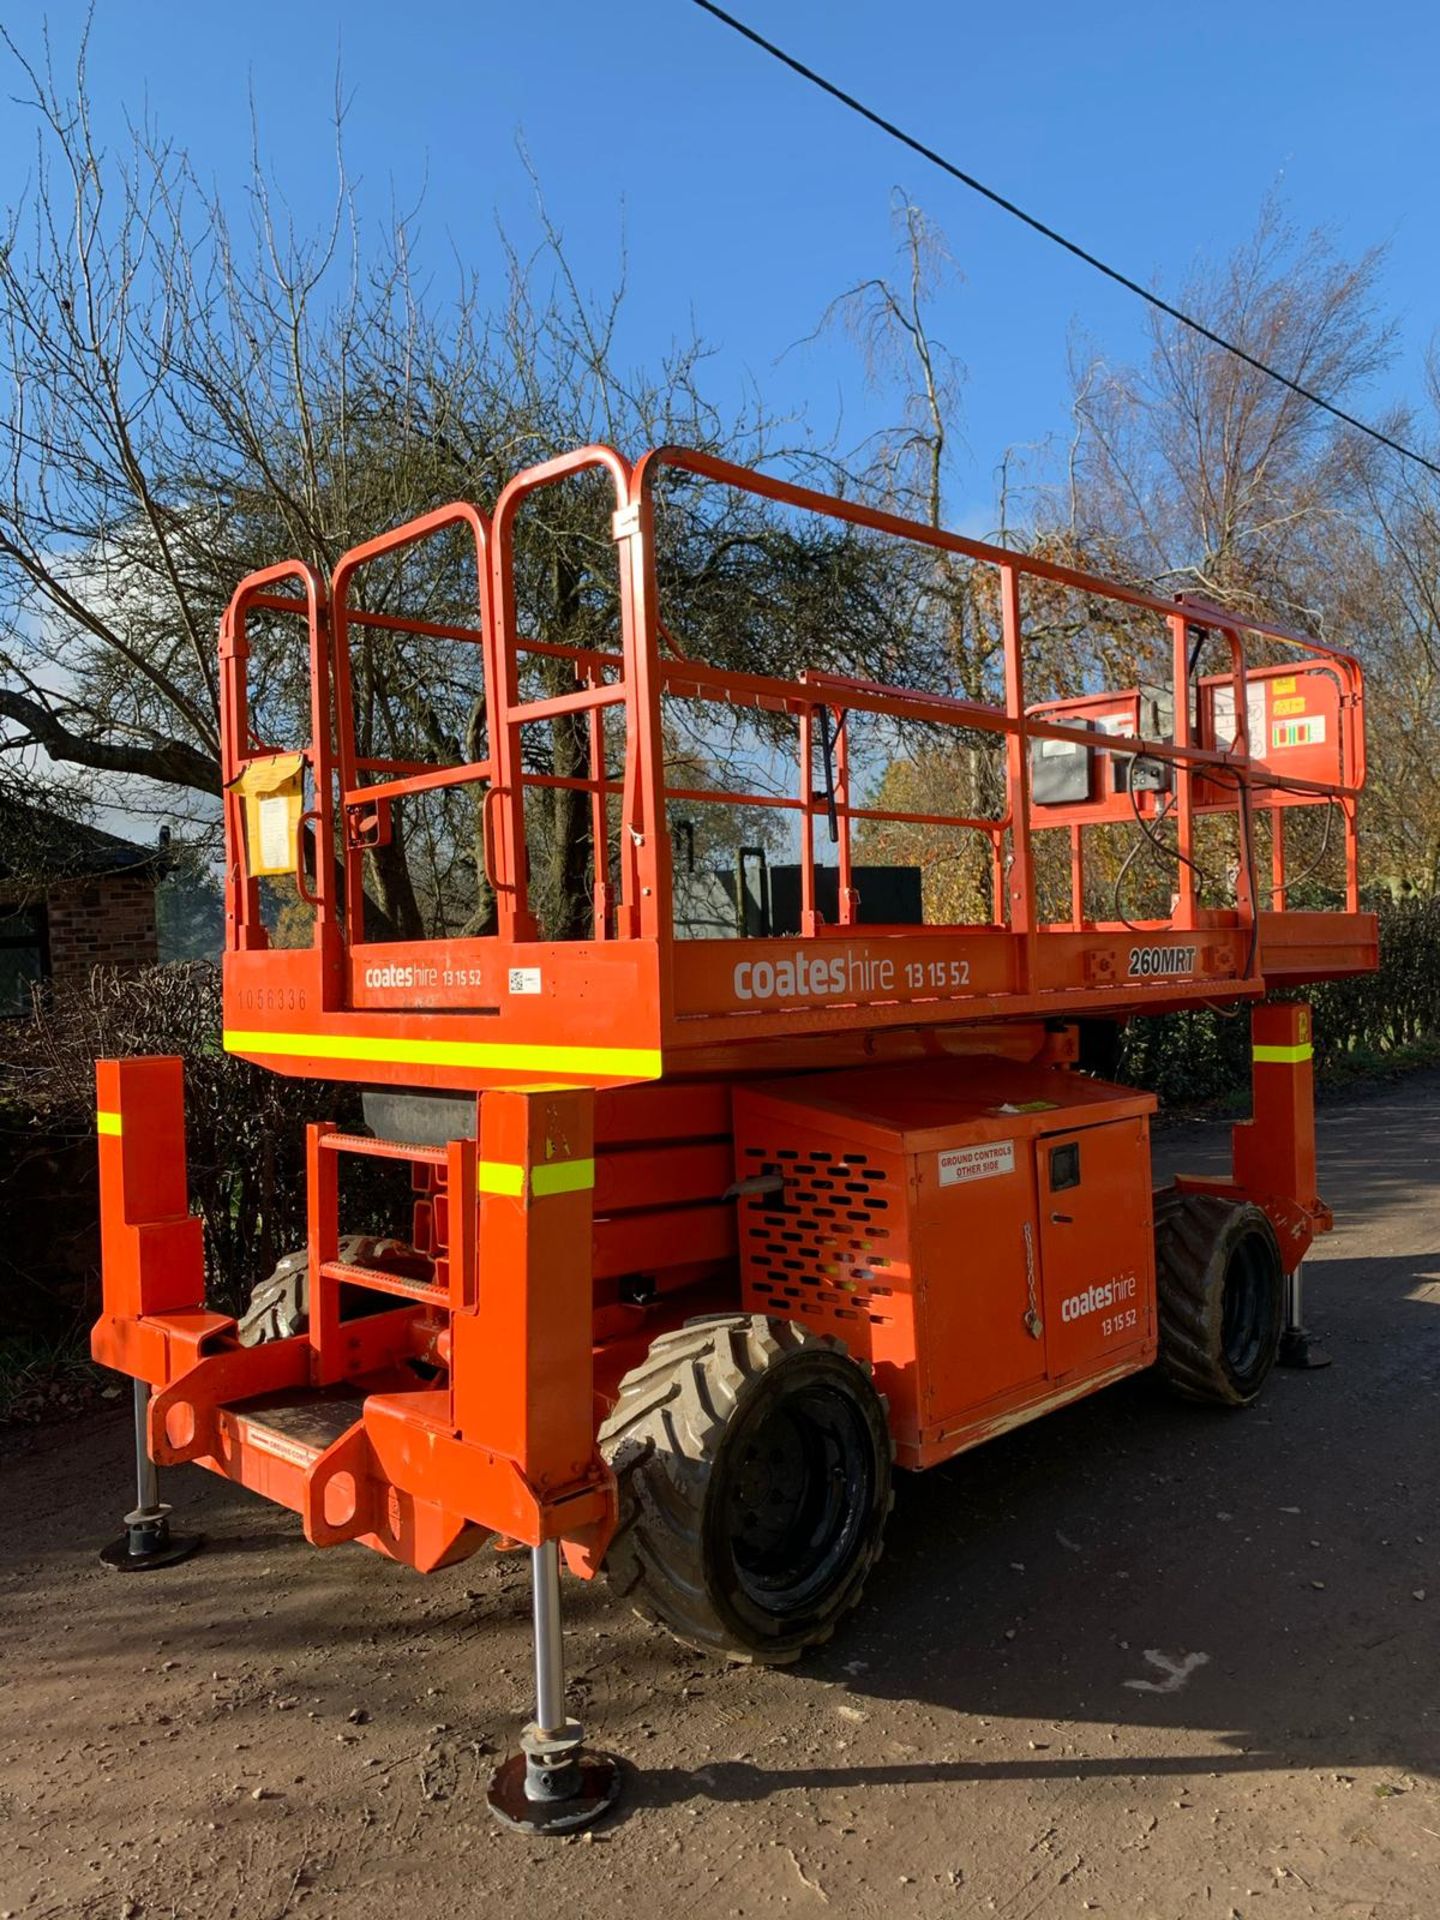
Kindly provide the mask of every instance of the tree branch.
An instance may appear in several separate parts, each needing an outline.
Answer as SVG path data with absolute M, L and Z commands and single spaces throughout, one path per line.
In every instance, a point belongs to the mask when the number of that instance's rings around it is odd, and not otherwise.
M 149 745 L 78 735 L 41 702 L 9 689 L 0 688 L 0 717 L 26 727 L 30 741 L 42 747 L 55 761 L 96 770 L 140 776 L 164 783 L 219 795 L 222 790 L 218 763 L 186 742 L 170 739 Z M 0 752 L 22 743 L 0 743 Z

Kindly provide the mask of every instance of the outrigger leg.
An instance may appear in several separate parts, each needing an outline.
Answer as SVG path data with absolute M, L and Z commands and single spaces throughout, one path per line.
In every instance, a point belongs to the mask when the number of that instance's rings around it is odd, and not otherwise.
M 134 1423 L 136 1454 L 136 1507 L 124 1519 L 125 1533 L 100 1551 L 101 1561 L 121 1572 L 152 1570 L 180 1562 L 195 1552 L 203 1543 L 203 1536 L 173 1534 L 169 1523 L 170 1507 L 159 1500 L 159 1473 L 149 1454 L 147 1428 L 151 1389 L 149 1383 L 137 1378 L 134 1382 Z
M 620 1768 L 614 1757 L 584 1750 L 582 1725 L 566 1717 L 564 1665 L 557 1544 L 553 1540 L 532 1548 L 532 1572 L 536 1713 L 521 1737 L 521 1751 L 504 1761 L 493 1775 L 486 1798 L 497 1819 L 515 1828 L 541 1834 L 569 1832 L 591 1824 L 616 1802 L 620 1786 Z
M 1291 1368 L 1315 1370 L 1332 1365 L 1332 1357 L 1312 1343 L 1312 1337 L 1303 1324 L 1303 1261 L 1285 1279 L 1285 1323 L 1277 1356 L 1277 1364 Z

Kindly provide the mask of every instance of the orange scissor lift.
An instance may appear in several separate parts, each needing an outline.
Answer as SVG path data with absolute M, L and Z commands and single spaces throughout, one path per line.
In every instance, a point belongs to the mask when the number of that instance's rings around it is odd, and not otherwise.
M 616 1772 L 565 1714 L 558 1557 L 583 1578 L 599 1571 L 690 1645 L 736 1659 L 789 1660 L 830 1633 L 878 1555 L 894 1463 L 918 1469 L 1157 1361 L 1189 1395 L 1237 1405 L 1253 1398 L 1277 1354 L 1303 1362 L 1300 1263 L 1329 1218 L 1316 1190 L 1309 1009 L 1264 994 L 1376 965 L 1376 921 L 1359 907 L 1356 802 L 1364 777 L 1361 668 L 1347 653 L 1215 606 L 1153 597 L 671 447 L 631 464 L 590 447 L 517 475 L 489 516 L 459 503 L 351 550 L 328 581 L 291 562 L 243 581 L 222 623 L 226 876 L 225 1047 L 277 1073 L 368 1088 L 367 1131 L 310 1124 L 304 1298 L 260 1340 L 206 1306 L 200 1223 L 188 1214 L 181 1061 L 131 1058 L 97 1063 L 105 1295 L 94 1354 L 136 1379 L 138 1500 L 112 1561 L 151 1569 L 185 1553 L 158 1495 L 156 1467 L 193 1461 L 295 1510 L 315 1546 L 358 1541 L 424 1572 L 456 1562 L 490 1537 L 533 1552 L 536 1718 L 490 1790 L 497 1813 L 539 1831 L 582 1825 L 614 1797 Z M 731 671 L 682 654 L 658 603 L 654 491 L 673 473 L 994 568 L 1004 641 L 1003 705 L 812 670 L 783 678 Z M 1253 1120 L 1235 1128 L 1232 1175 L 1151 1191 L 1148 1096 L 1079 1070 L 1085 1038 L 1141 1014 L 1244 1001 L 1253 1006 Z M 366 927 L 365 861 L 415 795 L 478 782 L 494 930 L 471 938 L 383 941 Z M 481 651 L 488 739 L 485 757 L 460 766 L 368 759 L 357 753 L 352 652 L 374 629 Z M 799 929 L 678 939 L 672 812 L 717 804 L 778 807 L 799 825 Z M 611 485 L 621 638 L 607 651 L 521 634 L 514 576 L 515 517 L 540 491 L 583 475 Z M 1049 589 L 1164 626 L 1173 673 L 1168 717 L 1146 688 L 1028 703 L 1024 598 Z M 1005 802 L 991 817 L 890 811 L 852 790 L 847 715 L 992 737 L 1003 755 Z M 880 924 L 867 912 L 855 830 L 885 822 L 982 836 L 994 887 L 983 925 Z M 667 770 L 667 701 L 756 709 L 793 720 L 800 756 L 793 796 L 693 787 Z M 529 893 L 525 807 L 545 785 L 586 795 L 597 856 L 588 936 L 541 940 Z M 462 627 L 360 608 L 363 569 L 457 530 L 473 548 L 476 619 Z M 1087 911 L 1087 833 L 1112 824 L 1176 835 L 1176 883 L 1168 915 L 1139 922 Z M 307 635 L 312 693 L 309 741 L 261 742 L 249 709 L 247 622 L 290 615 Z M 401 1258 L 344 1237 L 339 1168 L 354 1155 L 406 1162 L 415 1192 Z M 1296 911 L 1287 904 L 1286 813 L 1324 805 L 1344 826 L 1344 908 Z M 522 731 L 569 714 L 589 727 L 589 770 L 568 775 L 527 766 Z M 309 945 L 276 947 L 261 922 L 260 876 L 288 873 L 314 915 Z M 1234 904 L 1201 904 L 1193 856 L 1198 829 L 1217 814 L 1231 822 Z M 1068 844 L 1069 913 L 1041 919 L 1035 868 L 1043 834 Z M 525 656 L 574 686 L 521 697 Z M 1223 648 L 1227 671 L 1196 675 L 1200 641 Z M 831 876 L 814 853 L 822 823 L 836 842 Z

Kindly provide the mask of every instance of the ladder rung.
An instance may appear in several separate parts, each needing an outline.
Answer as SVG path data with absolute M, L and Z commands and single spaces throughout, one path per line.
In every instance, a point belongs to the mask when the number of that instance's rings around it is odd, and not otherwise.
M 449 1292 L 446 1287 L 367 1267 L 337 1261 L 323 1263 L 320 1274 L 326 1279 L 341 1283 L 353 1284 L 416 1301 L 449 1305 Z
M 447 1164 L 447 1148 L 385 1140 L 368 1136 L 337 1133 L 320 1135 L 320 1145 L 331 1151 L 352 1153 L 384 1158 L 405 1160 L 440 1166 Z

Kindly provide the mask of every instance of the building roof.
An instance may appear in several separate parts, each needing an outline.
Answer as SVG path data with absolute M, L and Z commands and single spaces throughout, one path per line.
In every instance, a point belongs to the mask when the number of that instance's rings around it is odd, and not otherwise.
M 8 795 L 0 795 L 0 880 L 20 880 L 35 887 L 66 878 L 97 877 L 125 872 L 147 873 L 157 880 L 172 864 L 166 848 L 142 846 L 56 812 L 31 806 Z

